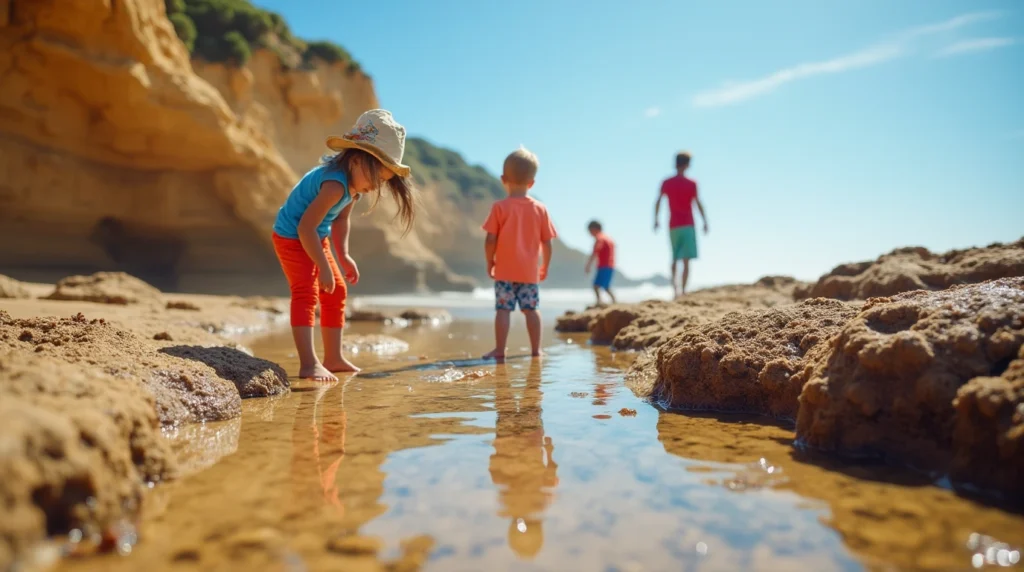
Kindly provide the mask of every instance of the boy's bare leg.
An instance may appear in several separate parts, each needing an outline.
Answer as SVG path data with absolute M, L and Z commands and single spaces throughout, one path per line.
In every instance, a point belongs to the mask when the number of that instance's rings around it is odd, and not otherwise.
M 495 338 L 496 344 L 494 349 L 483 356 L 485 358 L 504 359 L 505 353 L 510 326 L 510 320 L 511 312 L 508 310 L 497 310 L 495 318 Z
M 605 288 L 606 293 L 607 293 L 611 300 L 611 303 L 614 304 L 616 303 L 616 299 L 610 288 Z
M 596 304 L 599 305 L 601 304 L 600 288 L 596 285 L 593 286 L 596 300 Z
M 531 344 L 531 348 L 532 356 L 541 356 L 540 346 L 541 342 L 541 316 L 539 310 L 524 310 L 523 312 Z
M 322 365 L 315 352 L 313 341 L 313 326 L 292 327 L 293 337 L 300 360 L 299 378 L 312 379 L 320 381 L 336 381 L 337 377 Z
M 344 357 L 342 341 L 343 332 L 342 328 L 329 328 L 321 327 L 321 333 L 325 351 L 325 358 L 323 364 L 328 371 L 350 373 L 359 372 L 360 368 L 357 367 Z
M 677 279 L 677 260 L 673 259 L 671 266 L 671 279 L 673 290 L 674 298 L 678 298 L 680 295 Z
M 681 284 L 681 293 L 685 293 L 688 280 L 689 270 L 689 259 L 683 259 L 683 266 Z

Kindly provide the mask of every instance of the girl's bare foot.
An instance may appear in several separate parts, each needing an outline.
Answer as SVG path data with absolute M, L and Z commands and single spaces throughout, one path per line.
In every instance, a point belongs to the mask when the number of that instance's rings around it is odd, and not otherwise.
M 499 351 L 497 348 L 483 355 L 483 359 L 504 359 L 505 355 L 503 351 Z
M 319 363 L 315 363 L 311 365 L 304 365 L 300 366 L 299 377 L 303 379 L 310 379 L 318 381 L 336 381 L 339 379 L 334 375 L 323 365 Z
M 542 357 L 546 354 L 543 351 L 538 349 L 539 350 L 535 350 L 531 353 L 532 357 Z
M 324 367 L 331 372 L 342 373 L 356 373 L 362 370 L 350 362 L 343 356 L 340 356 L 336 359 L 325 360 Z

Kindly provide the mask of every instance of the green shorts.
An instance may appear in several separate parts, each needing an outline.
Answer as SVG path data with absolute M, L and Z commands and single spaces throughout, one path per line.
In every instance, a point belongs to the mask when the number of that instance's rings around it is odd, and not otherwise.
M 697 237 L 695 227 L 691 225 L 673 228 L 670 229 L 670 236 L 673 258 L 673 260 L 690 259 L 694 259 L 698 257 L 697 242 Z

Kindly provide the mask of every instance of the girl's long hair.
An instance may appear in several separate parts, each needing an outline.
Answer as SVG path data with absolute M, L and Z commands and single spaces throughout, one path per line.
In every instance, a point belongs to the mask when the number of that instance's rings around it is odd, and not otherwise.
M 387 169 L 374 155 L 360 149 L 351 148 L 332 155 L 322 157 L 321 162 L 327 165 L 332 169 L 338 169 L 345 173 L 346 177 L 351 181 L 353 169 L 361 163 L 365 166 L 367 173 L 372 181 L 379 181 L 381 169 Z M 415 207 L 414 186 L 410 177 L 401 177 L 396 174 L 384 183 L 399 208 L 394 219 L 401 219 L 404 228 L 403 236 L 409 233 L 412 229 L 415 217 Z M 375 208 L 379 202 L 382 190 L 378 188 L 375 195 L 375 199 L 367 214 Z

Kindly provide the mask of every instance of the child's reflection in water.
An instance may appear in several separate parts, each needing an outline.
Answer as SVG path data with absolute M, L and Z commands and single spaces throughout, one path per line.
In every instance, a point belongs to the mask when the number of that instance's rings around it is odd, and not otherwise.
M 296 412 L 293 428 L 292 482 L 295 499 L 301 503 L 309 503 L 315 478 L 318 497 L 322 492 L 323 502 L 336 508 L 339 517 L 344 514 L 344 508 L 339 498 L 336 476 L 345 453 L 346 414 L 344 408 L 344 391 L 339 382 L 323 383 L 302 393 L 301 401 Z
M 508 544 L 521 558 L 533 558 L 543 547 L 543 533 L 541 515 L 551 501 L 552 489 L 558 484 L 557 465 L 552 458 L 553 446 L 551 438 L 544 435 L 542 418 L 541 363 L 537 358 L 531 362 L 524 386 L 513 387 L 511 376 L 515 376 L 518 370 L 508 370 L 504 364 L 497 365 L 496 376 L 495 403 L 497 415 L 494 451 L 490 458 L 490 473 L 494 484 L 498 487 L 501 506 L 499 515 L 510 519 L 508 534 Z

